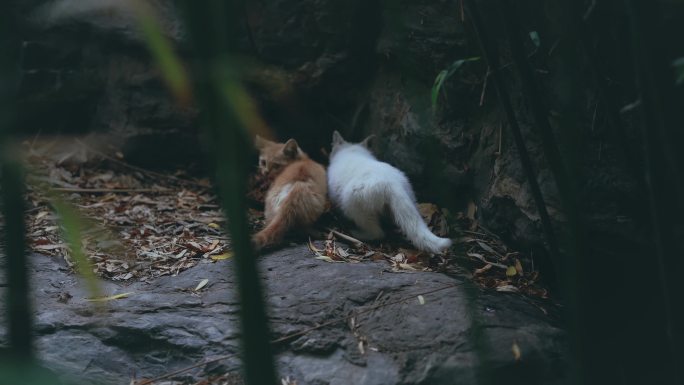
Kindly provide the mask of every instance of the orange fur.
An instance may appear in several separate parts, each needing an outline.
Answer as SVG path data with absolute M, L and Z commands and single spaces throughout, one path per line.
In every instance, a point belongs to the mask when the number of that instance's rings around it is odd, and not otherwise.
M 313 224 L 325 210 L 327 199 L 327 186 L 325 169 L 319 164 L 311 160 L 298 146 L 295 140 L 291 139 L 284 143 L 276 143 L 257 137 L 256 144 L 260 152 L 259 169 L 261 173 L 277 172 L 277 176 L 269 188 L 265 200 L 265 211 L 266 227 L 252 237 L 253 245 L 257 250 L 266 247 L 274 245 L 282 241 L 284 236 L 287 232 L 296 228 L 305 229 Z

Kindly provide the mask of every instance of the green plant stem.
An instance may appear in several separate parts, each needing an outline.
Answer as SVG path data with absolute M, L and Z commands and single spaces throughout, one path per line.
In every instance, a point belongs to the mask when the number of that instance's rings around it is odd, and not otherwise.
M 25 245 L 25 234 L 23 190 L 24 182 L 22 167 L 18 162 L 7 159 L 5 154 L 5 159 L 1 160 L 0 172 L 1 176 L 0 183 L 2 190 L 2 213 L 5 220 L 4 239 L 6 262 L 7 293 L 6 297 L 9 332 L 9 344 L 12 358 L 19 361 L 31 361 L 33 357 L 31 303 L 29 294 L 30 292 Z
M 12 2 L 5 1 L 0 3 L 0 65 L 0 181 L 2 212 L 5 221 L 4 234 L 4 252 L 6 257 L 5 276 L 7 281 L 6 304 L 10 358 L 17 362 L 29 363 L 33 360 L 32 323 L 30 291 L 25 243 L 24 200 L 24 176 L 17 152 L 9 145 L 10 135 L 14 133 L 14 119 L 18 57 L 19 48 L 16 38 L 16 30 L 14 26 Z
M 567 1 L 568 7 L 565 12 L 570 18 L 566 31 L 571 45 L 573 40 L 577 41 L 586 55 L 588 68 L 591 73 L 591 77 L 597 90 L 597 97 L 606 114 L 608 124 L 613 136 L 621 147 L 628 171 L 643 185 L 639 190 L 645 191 L 642 181 L 642 176 L 639 172 L 640 168 L 638 159 L 639 149 L 629 142 L 624 122 L 620 116 L 617 95 L 611 93 L 608 79 L 610 78 L 606 63 L 599 59 L 599 53 L 596 47 L 592 42 L 592 30 L 588 24 L 582 20 L 583 3 L 578 1 Z
M 683 319 L 681 300 L 683 292 L 678 276 L 684 264 L 680 253 L 682 246 L 681 238 L 678 245 L 673 229 L 683 230 L 682 218 L 684 207 L 682 180 L 684 176 L 680 169 L 681 155 L 677 155 L 674 149 L 683 146 L 684 136 L 681 132 L 681 113 L 675 113 L 679 107 L 672 104 L 676 97 L 673 91 L 674 86 L 668 64 L 663 56 L 662 37 L 656 35 L 658 30 L 657 11 L 658 7 L 638 0 L 625 0 L 633 43 L 637 86 L 642 102 L 640 107 L 642 136 L 644 145 L 645 177 L 651 216 L 653 240 L 655 247 L 658 280 L 663 301 L 662 305 L 665 333 L 663 340 L 670 354 L 665 363 L 670 371 L 669 376 L 670 383 L 681 383 L 682 375 L 680 366 L 684 359 L 684 354 L 681 347 L 684 339 L 681 329 Z
M 577 186 L 566 167 L 548 118 L 548 110 L 538 86 L 533 69 L 528 60 L 521 36 L 523 32 L 518 22 L 517 9 L 510 0 L 499 0 L 499 7 L 509 41 L 511 56 L 520 76 L 524 96 L 532 114 L 536 130 L 541 140 L 543 152 L 551 170 L 561 202 L 566 220 L 568 231 L 561 235 L 565 242 L 567 259 L 558 257 L 556 261 L 557 278 L 561 283 L 568 306 L 566 317 L 572 333 L 579 333 L 582 322 L 589 322 L 590 316 L 583 305 L 591 300 L 582 294 L 587 292 L 579 289 L 577 282 L 587 282 L 588 278 L 583 274 L 590 269 L 589 257 L 590 253 L 586 244 L 586 225 L 580 210 Z M 576 103 L 578 99 L 575 92 L 569 92 L 567 103 L 570 107 L 563 118 L 569 132 L 578 131 Z M 583 339 L 574 339 L 576 354 L 581 354 Z M 570 154 L 575 154 L 577 149 L 573 148 Z M 580 362 L 581 357 L 577 356 L 575 361 Z M 581 371 L 578 375 L 582 378 Z
M 229 14 L 238 17 L 242 14 L 235 8 L 236 4 L 213 0 L 199 3 L 193 0 L 183 0 L 179 3 L 184 11 L 186 23 L 196 58 L 193 68 L 195 87 L 209 150 L 216 167 L 216 180 L 223 208 L 229 219 L 228 226 L 232 237 L 238 281 L 238 290 L 241 306 L 240 313 L 242 337 L 242 358 L 246 383 L 253 385 L 276 385 L 276 379 L 270 335 L 262 287 L 255 257 L 250 241 L 245 210 L 247 206 L 245 196 L 249 157 L 251 148 L 246 129 L 236 110 L 239 100 L 226 98 L 225 90 L 219 87 L 236 87 L 240 82 L 233 74 L 228 60 L 229 48 L 226 41 L 228 34 L 227 27 L 238 20 L 228 18 Z

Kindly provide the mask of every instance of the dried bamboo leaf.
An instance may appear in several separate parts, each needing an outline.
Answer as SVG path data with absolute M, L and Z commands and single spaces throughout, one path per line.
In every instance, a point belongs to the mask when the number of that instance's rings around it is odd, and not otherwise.
M 234 255 L 235 254 L 231 251 L 224 253 L 215 255 L 211 255 L 210 258 L 211 259 L 215 261 L 224 260 L 232 258 Z
M 103 302 L 121 299 L 126 298 L 134 293 L 132 292 L 125 292 L 127 293 L 122 293 L 114 295 L 103 297 L 86 298 L 85 300 L 91 302 Z
M 202 288 L 206 286 L 209 280 L 207 279 L 202 279 L 195 288 L 194 291 L 198 291 L 202 289 Z

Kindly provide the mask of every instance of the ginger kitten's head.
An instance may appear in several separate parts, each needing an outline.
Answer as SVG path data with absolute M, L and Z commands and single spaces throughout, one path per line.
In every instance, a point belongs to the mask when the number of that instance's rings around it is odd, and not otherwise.
M 357 148 L 361 151 L 365 151 L 370 153 L 369 148 L 369 141 L 376 135 L 371 135 L 364 139 L 362 142 L 356 143 L 347 142 L 341 135 L 337 130 L 334 130 L 332 138 L 332 146 L 330 156 L 331 159 L 337 153 L 342 149 L 347 148 Z
M 295 139 L 290 139 L 284 143 L 278 143 L 264 139 L 257 135 L 255 141 L 255 145 L 259 153 L 259 172 L 262 174 L 267 174 L 281 169 L 293 162 L 304 158 L 307 156 L 299 147 Z

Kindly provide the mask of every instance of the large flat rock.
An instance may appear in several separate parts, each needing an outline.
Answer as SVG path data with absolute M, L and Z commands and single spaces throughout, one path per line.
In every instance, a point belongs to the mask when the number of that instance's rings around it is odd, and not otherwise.
M 565 339 L 566 333 L 535 304 L 517 295 L 483 292 L 466 279 L 429 272 L 395 273 L 383 262 L 350 264 L 325 262 L 313 259 L 309 249 L 300 246 L 275 252 L 260 258 L 268 299 L 274 339 L 354 314 L 354 323 L 342 321 L 277 345 L 279 375 L 288 376 L 299 384 L 471 384 L 483 379 L 531 384 L 563 383 L 567 377 Z M 125 287 L 109 282 L 102 282 L 104 294 L 133 293 L 127 298 L 106 302 L 106 308 L 99 310 L 85 299 L 89 294 L 64 264 L 53 258 L 35 255 L 32 260 L 37 348 L 44 365 L 68 378 L 84 383 L 127 384 L 132 376 L 150 378 L 218 356 L 238 352 L 239 334 L 235 278 L 232 261 L 201 264 L 176 276 L 163 277 L 151 283 L 137 283 Z M 203 376 L 239 370 L 240 361 L 237 356 L 178 375 L 172 379 L 190 382 Z M 519 346 L 522 356 L 517 361 L 512 350 L 513 343 Z M 209 283 L 197 293 L 192 290 L 205 278 Z M 5 344 L 7 331 L 0 329 L 0 344 Z M 60 301 L 65 292 L 73 297 L 66 302 Z M 416 297 L 422 293 L 424 304 Z

